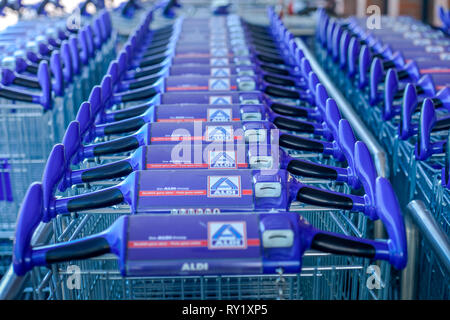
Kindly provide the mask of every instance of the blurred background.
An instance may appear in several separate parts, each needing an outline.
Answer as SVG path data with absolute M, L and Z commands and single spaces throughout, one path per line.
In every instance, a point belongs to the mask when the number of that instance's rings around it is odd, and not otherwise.
M 0 0 L 0 31 L 11 25 L 13 25 L 18 21 L 19 17 L 24 18 L 30 18 L 36 15 L 36 11 L 32 9 L 34 8 L 44 1 L 40 0 Z M 45 6 L 45 10 L 50 15 L 55 14 L 59 14 L 63 11 L 70 14 L 78 5 L 85 1 L 79 0 L 60 0 L 59 2 L 64 8 L 57 8 L 53 2 L 54 1 L 49 1 Z M 129 0 L 104 0 L 106 8 L 118 7 L 122 2 L 126 2 Z M 87 5 L 87 11 L 91 13 L 96 11 L 92 3 Z
M 302 16 L 307 16 L 318 7 L 325 7 L 330 14 L 341 16 L 345 16 L 356 15 L 361 17 L 367 15 L 367 8 L 373 5 L 378 6 L 382 14 L 393 16 L 406 15 L 412 16 L 434 26 L 440 26 L 441 22 L 439 18 L 437 8 L 441 6 L 448 9 L 450 5 L 450 0 L 242 0 L 234 2 L 239 2 L 245 6 L 252 6 L 256 4 L 264 5 L 269 4 L 274 5 L 278 11 L 288 23 L 297 17 Z M 31 10 L 32 7 L 38 5 L 43 0 L 0 0 L 0 30 L 4 29 L 10 25 L 15 24 L 20 16 L 25 18 L 35 15 L 35 10 Z M 83 1 L 79 0 L 60 0 L 59 3 L 65 8 L 57 8 L 50 0 L 46 5 L 46 12 L 58 14 L 62 10 L 66 12 L 71 12 Z M 105 0 L 105 6 L 108 8 L 117 7 L 121 3 L 129 0 Z M 94 10 L 92 5 L 88 5 L 88 10 Z M 196 2 L 191 0 L 190 3 Z

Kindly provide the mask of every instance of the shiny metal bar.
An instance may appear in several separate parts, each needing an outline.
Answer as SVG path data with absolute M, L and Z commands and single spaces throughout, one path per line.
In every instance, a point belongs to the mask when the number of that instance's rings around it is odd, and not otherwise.
M 413 200 L 408 204 L 407 209 L 406 223 L 407 231 L 408 259 L 408 266 L 402 271 L 401 278 L 401 287 L 400 298 L 407 300 L 416 299 L 419 274 L 418 276 L 420 249 L 420 237 L 423 237 L 430 245 L 435 255 L 446 269 L 447 273 L 450 273 L 450 242 L 447 236 L 441 229 L 430 212 L 422 201 L 418 200 Z
M 420 233 L 414 222 L 408 213 L 405 217 L 406 236 L 408 255 L 408 260 L 406 268 L 402 272 L 400 276 L 400 299 L 405 300 L 415 300 L 417 297 L 417 285 L 418 279 L 419 261 L 419 257 Z
M 422 201 L 414 200 L 407 205 L 408 212 L 411 216 L 415 224 L 418 228 L 422 237 L 428 241 L 434 252 L 448 272 L 450 273 L 450 241 L 447 236 L 442 230 L 430 212 Z
M 18 295 L 22 292 L 27 279 L 27 275 L 23 277 L 18 276 L 14 273 L 12 264 L 6 273 L 3 277 L 0 282 L 0 300 L 12 300 L 16 299 Z M 51 223 L 46 223 L 48 224 L 41 223 L 36 230 L 33 237 L 31 242 L 33 246 L 43 245 L 48 243 L 49 238 L 52 233 Z

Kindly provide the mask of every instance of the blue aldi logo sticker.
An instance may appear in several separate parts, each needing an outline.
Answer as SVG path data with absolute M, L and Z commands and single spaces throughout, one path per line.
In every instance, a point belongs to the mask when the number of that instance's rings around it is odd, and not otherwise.
M 233 127 L 231 126 L 206 126 L 206 141 L 233 141 Z
M 241 197 L 241 185 L 240 176 L 208 176 L 208 197 L 215 198 L 213 197 L 220 198 Z
M 246 221 L 234 221 L 232 222 L 208 222 L 208 249 L 247 249 Z
M 213 150 L 209 151 L 209 157 L 208 162 L 209 168 L 214 169 L 237 169 L 236 152 L 234 151 L 211 151 Z
M 216 41 L 218 40 L 223 41 L 227 40 L 227 34 L 225 33 L 214 33 L 210 35 L 210 41 Z
M 441 53 L 440 55 L 440 59 L 442 60 L 446 60 L 446 61 L 450 60 L 450 53 Z
M 211 68 L 211 76 L 216 77 L 229 77 L 230 75 L 230 68 Z
M 225 48 L 228 50 L 227 44 L 226 40 L 228 39 L 225 37 L 211 37 L 210 40 L 209 44 L 211 48 Z
M 219 47 L 220 48 L 216 47 L 210 50 L 210 55 L 214 57 L 223 57 L 227 56 L 228 52 L 228 50 L 227 48 Z
M 433 53 L 439 53 L 444 52 L 444 48 L 441 46 L 429 46 L 425 47 L 426 52 Z
M 224 91 L 229 91 L 230 89 L 230 79 L 228 78 L 213 78 L 209 79 L 209 90 Z
M 210 96 L 209 99 L 209 104 L 216 105 L 225 105 L 232 104 L 232 100 L 231 96 Z
M 228 58 L 214 58 L 210 59 L 210 64 L 213 66 L 225 66 L 229 65 L 229 61 Z
M 431 45 L 431 40 L 429 39 L 415 39 L 413 42 L 414 45 L 419 46 L 424 46 Z
M 207 121 L 212 122 L 231 122 L 232 120 L 232 109 L 228 108 L 209 108 L 211 109 L 207 109 Z

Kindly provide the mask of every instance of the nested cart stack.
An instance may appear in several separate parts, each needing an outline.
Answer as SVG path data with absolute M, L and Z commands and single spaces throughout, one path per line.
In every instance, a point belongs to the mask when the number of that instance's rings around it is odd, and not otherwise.
M 104 61 L 110 61 L 115 55 L 115 35 L 108 12 L 103 11 L 94 16 L 82 18 L 81 25 L 74 29 L 68 29 L 66 22 L 67 16 L 57 16 L 45 19 L 22 20 L 17 24 L 6 29 L 0 33 L 1 82 L 0 87 L 0 234 L 3 243 L 11 246 L 17 214 L 22 200 L 30 183 L 40 180 L 48 156 L 53 145 L 61 140 L 68 125 L 74 118 L 82 101 L 87 99 L 92 86 L 99 82 L 109 64 Z M 2 250 L 2 260 L 8 261 L 11 255 L 11 250 Z
M 404 282 L 418 282 L 416 293 L 405 287 L 406 297 L 417 297 L 423 299 L 448 299 L 449 287 L 448 276 L 449 268 L 448 240 L 449 232 L 449 158 L 449 138 L 450 78 L 448 56 L 450 42 L 445 28 L 440 31 L 408 17 L 393 18 L 382 17 L 382 30 L 366 30 L 366 20 L 353 17 L 346 19 L 332 19 L 321 13 L 317 32 L 316 55 L 331 76 L 340 79 L 337 83 L 383 146 L 388 151 L 392 180 L 403 207 L 409 207 L 414 216 L 406 218 L 411 227 L 410 251 L 414 253 L 409 268 L 421 273 L 420 280 L 411 278 L 407 271 Z M 419 223 L 426 230 L 415 231 L 413 221 L 417 215 L 426 217 L 426 222 Z

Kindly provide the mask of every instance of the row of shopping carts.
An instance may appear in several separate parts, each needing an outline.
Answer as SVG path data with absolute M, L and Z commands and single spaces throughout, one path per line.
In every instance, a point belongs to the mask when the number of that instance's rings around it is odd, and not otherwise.
M 18 23 L 3 30 L 0 34 L 0 58 L 1 64 L 0 89 L 0 234 L 2 239 L 8 239 L 12 245 L 13 235 L 18 209 L 30 183 L 40 179 L 48 156 L 53 145 L 61 140 L 68 125 L 76 116 L 80 104 L 88 98 L 91 88 L 100 81 L 107 69 L 109 63 L 115 56 L 115 34 L 112 29 L 111 19 L 108 11 L 103 11 L 94 16 L 80 20 L 80 25 L 75 28 L 67 28 L 68 15 L 42 19 L 22 20 Z
M 330 98 L 290 33 L 272 9 L 268 9 L 269 26 L 250 24 L 234 14 L 195 16 L 179 14 L 174 20 L 167 20 L 167 4 L 158 4 L 147 11 L 141 23 L 130 36 L 98 86 L 94 86 L 87 100 L 80 105 L 76 117 L 68 126 L 61 143 L 53 147 L 40 182 L 30 185 L 21 207 L 16 228 L 13 262 L 15 277 L 27 275 L 33 298 L 48 299 L 391 299 L 395 283 L 391 283 L 391 266 L 403 269 L 407 260 L 405 229 L 397 198 L 388 180 L 378 176 L 370 153 L 365 143 L 356 139 L 349 122 L 341 117 L 338 104 Z M 372 220 L 381 220 L 387 230 L 388 240 L 370 240 Z
M 400 199 L 401 204 L 405 206 L 410 200 L 419 199 L 425 203 L 448 238 L 450 229 L 450 182 L 449 178 L 450 158 L 450 113 L 450 62 L 449 57 L 450 41 L 444 31 L 430 27 L 410 17 L 381 17 L 381 28 L 368 28 L 368 20 L 351 17 L 347 19 L 334 19 L 320 12 L 317 33 L 316 54 L 326 70 L 336 79 L 339 86 L 389 154 L 392 166 L 394 186 Z M 431 246 L 424 241 L 422 245 L 421 274 L 426 276 L 421 277 L 419 298 L 441 298 L 448 299 L 449 288 L 448 269 L 433 257 Z M 441 17 L 446 16 L 445 10 L 441 10 Z

